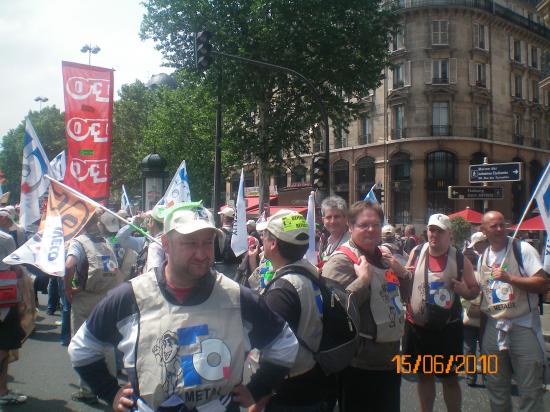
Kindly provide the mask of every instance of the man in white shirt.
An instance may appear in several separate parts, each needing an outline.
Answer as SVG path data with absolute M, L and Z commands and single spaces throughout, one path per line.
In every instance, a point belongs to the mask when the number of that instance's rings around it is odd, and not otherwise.
M 319 261 L 318 266 L 322 267 L 323 265 L 337 248 L 347 242 L 350 238 L 350 234 L 348 226 L 347 212 L 348 212 L 346 201 L 342 198 L 338 196 L 332 196 L 323 200 L 321 206 L 321 210 L 324 228 L 329 232 L 328 238 L 322 240 L 319 246 Z
M 486 382 L 492 411 L 512 411 L 511 395 L 512 375 L 517 384 L 520 398 L 519 411 L 543 411 L 543 374 L 545 361 L 544 342 L 542 338 L 540 318 L 538 307 L 538 295 L 546 292 L 548 286 L 545 273 L 542 268 L 539 253 L 528 243 L 514 240 L 507 236 L 503 215 L 496 211 L 490 211 L 483 216 L 481 229 L 486 236 L 490 245 L 478 261 L 478 273 L 482 293 L 481 310 L 488 318 L 483 332 L 482 345 L 483 354 L 497 356 L 498 370 L 496 374 L 486 374 Z

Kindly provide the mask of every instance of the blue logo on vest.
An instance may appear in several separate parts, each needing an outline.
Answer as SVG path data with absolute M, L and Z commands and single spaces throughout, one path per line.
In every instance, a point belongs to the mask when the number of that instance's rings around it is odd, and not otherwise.
M 434 304 L 443 308 L 450 308 L 452 304 L 451 295 L 449 290 L 443 286 L 446 284 L 443 282 L 438 281 L 434 282 L 429 282 L 429 294 L 428 301 L 430 304 Z

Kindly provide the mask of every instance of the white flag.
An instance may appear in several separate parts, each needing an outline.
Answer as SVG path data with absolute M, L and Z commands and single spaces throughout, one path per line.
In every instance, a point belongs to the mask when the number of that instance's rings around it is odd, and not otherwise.
M 63 181 L 65 176 L 66 168 L 66 160 L 65 151 L 61 151 L 50 163 L 50 167 L 52 175 L 53 173 L 53 178 L 59 181 Z
M 236 219 L 234 220 L 233 233 L 231 240 L 231 247 L 236 257 L 239 256 L 248 250 L 248 245 L 247 238 L 248 236 L 246 224 L 246 205 L 244 197 L 244 171 L 242 168 L 236 205 Z
M 20 224 L 26 229 L 41 217 L 40 213 L 39 202 L 40 197 L 45 194 L 49 186 L 49 181 L 43 176 L 50 173 L 50 165 L 43 148 L 29 119 L 27 117 L 24 138 L 21 188 L 20 209 Z
M 126 211 L 132 216 L 131 204 L 130 203 L 129 198 L 124 185 L 122 185 L 121 207 L 120 209 Z
M 64 234 L 61 216 L 56 213 L 54 214 L 50 214 L 46 217 L 44 229 L 42 237 L 41 246 L 38 252 L 36 265 L 43 271 L 51 275 L 63 277 L 65 273 L 65 259 Z
M 308 224 L 309 244 L 308 249 L 304 257 L 313 265 L 316 266 L 318 262 L 316 250 L 315 237 L 315 192 L 312 191 L 309 196 L 308 201 L 308 208 L 307 215 L 306 219 Z
M 156 205 L 163 205 L 167 207 L 171 207 L 175 204 L 183 202 L 191 202 L 191 197 L 185 159 L 183 160 L 171 181 L 163 197 L 159 201 Z

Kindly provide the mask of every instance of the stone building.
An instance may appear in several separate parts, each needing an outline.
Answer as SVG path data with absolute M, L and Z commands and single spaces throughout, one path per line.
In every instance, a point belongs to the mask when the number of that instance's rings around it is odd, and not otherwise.
M 447 213 L 469 207 L 482 211 L 482 201 L 449 200 L 447 194 L 449 185 L 469 185 L 469 164 L 481 164 L 486 156 L 490 163 L 520 161 L 523 165 L 521 182 L 498 184 L 504 187 L 504 200 L 489 201 L 489 207 L 501 210 L 511 222 L 518 219 L 539 176 L 550 156 L 550 80 L 543 81 L 543 57 L 550 52 L 550 25 L 546 0 L 546 22 L 535 3 L 515 0 L 500 1 L 484 0 L 399 0 L 400 26 L 391 43 L 393 67 L 386 69 L 384 84 L 363 99 L 364 107 L 358 120 L 353 122 L 347 130 L 331 134 L 330 140 L 332 189 L 351 203 L 364 197 L 376 182 L 384 186 L 384 208 L 390 223 L 425 225 L 427 216 L 436 212 Z M 309 183 L 310 174 L 306 167 L 299 166 L 272 178 L 271 184 L 280 187 Z M 228 183 L 232 192 L 238 183 L 233 176 Z M 249 172 L 249 185 L 254 186 L 254 174 Z

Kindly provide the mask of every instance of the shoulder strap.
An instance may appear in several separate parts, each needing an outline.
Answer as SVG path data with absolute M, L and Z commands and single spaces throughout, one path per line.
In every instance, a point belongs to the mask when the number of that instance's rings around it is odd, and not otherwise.
M 277 279 L 281 278 L 290 273 L 301 275 L 313 282 L 316 286 L 321 287 L 321 283 L 320 279 L 314 276 L 306 269 L 301 266 L 297 265 L 286 265 L 280 272 L 279 270 L 278 276 L 268 283 L 264 289 L 264 292 L 266 292 L 274 282 Z
M 521 240 L 512 239 L 512 250 L 514 254 L 515 259 L 518 264 L 520 271 L 520 275 L 524 276 L 523 275 L 524 271 L 523 263 L 523 259 L 521 251 Z
M 456 248 L 456 254 L 457 274 L 457 280 L 461 281 L 462 277 L 464 268 L 464 254 Z
M 422 247 L 421 245 L 418 245 L 414 247 L 412 251 L 411 250 L 412 256 L 411 265 L 415 265 L 419 257 Z
M 359 264 L 360 262 L 359 258 L 356 255 L 351 249 L 345 246 L 340 246 L 335 250 L 342 253 L 348 257 L 354 264 Z

